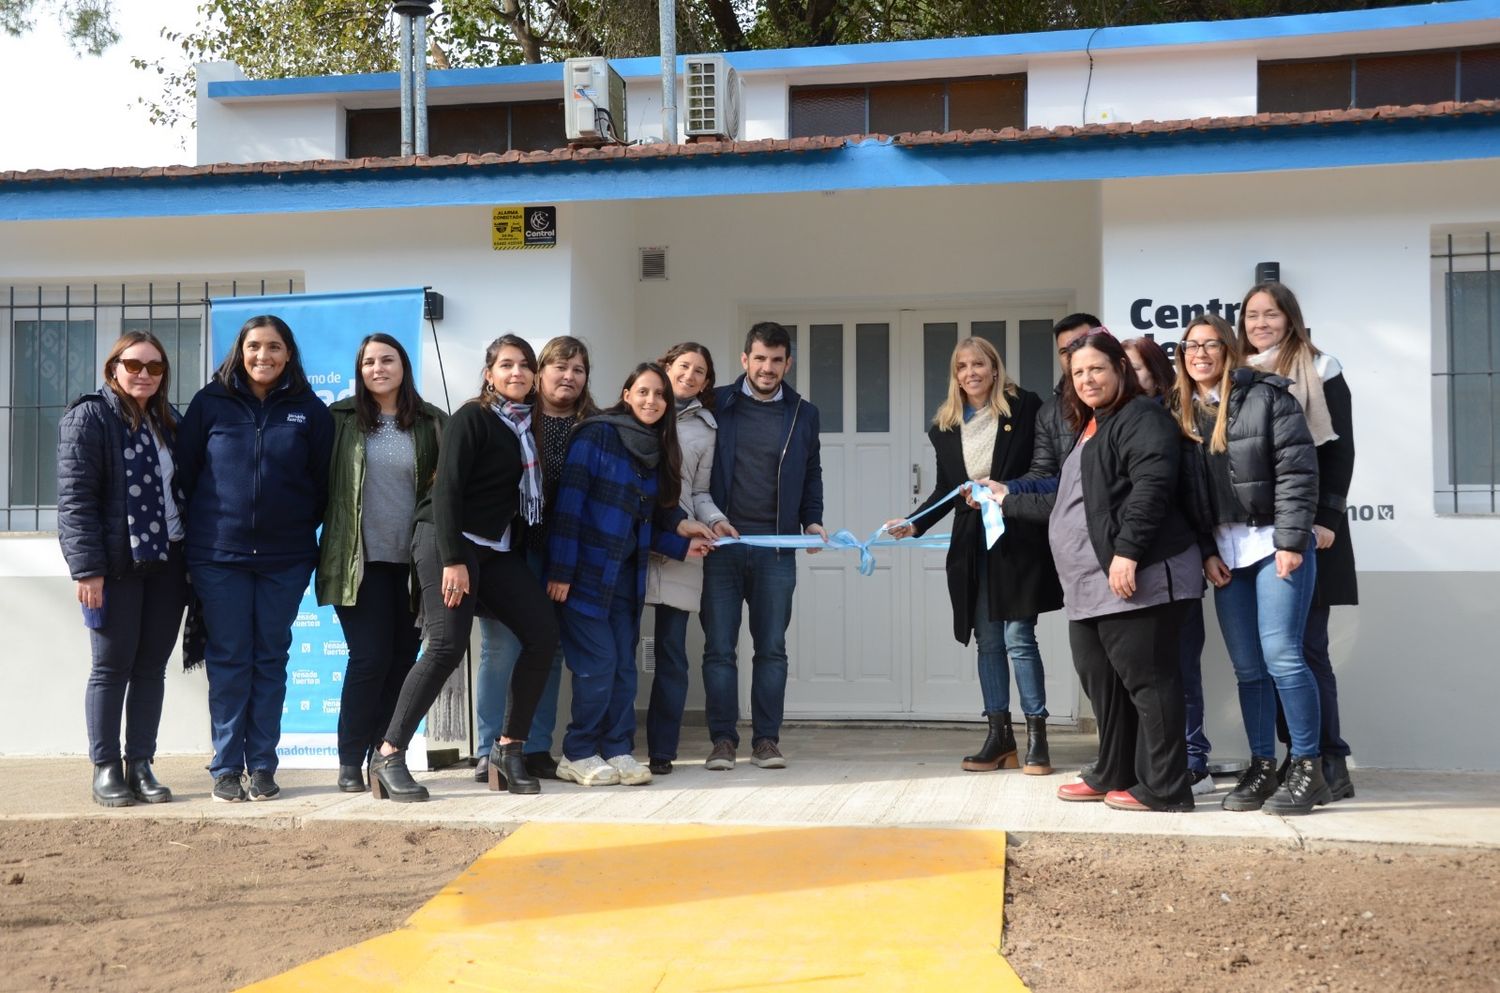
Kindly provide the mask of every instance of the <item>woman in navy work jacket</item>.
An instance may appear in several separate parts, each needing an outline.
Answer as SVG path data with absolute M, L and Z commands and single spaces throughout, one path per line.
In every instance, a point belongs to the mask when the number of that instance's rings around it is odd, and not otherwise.
M 251 800 L 271 800 L 279 794 L 275 773 L 292 624 L 318 555 L 316 532 L 324 513 L 333 436 L 332 416 L 309 386 L 291 330 L 278 316 L 262 315 L 247 320 L 211 382 L 194 397 L 178 431 L 178 475 L 186 502 L 186 550 L 190 577 L 203 610 L 214 757 L 210 769 L 214 778 L 213 799 L 226 802 L 244 801 L 243 773 L 249 769 Z
M 167 401 L 171 370 L 163 346 L 150 332 L 130 332 L 115 342 L 104 364 L 104 386 L 74 402 L 62 421 L 58 449 L 58 534 L 90 632 L 93 660 L 85 696 L 85 712 L 94 771 L 93 799 L 106 807 L 170 801 L 172 793 L 155 779 L 151 768 L 163 703 L 165 670 L 181 622 L 186 596 L 186 577 L 182 546 L 183 530 L 174 485 L 173 446 L 177 416 Z M 124 767 L 121 761 L 122 708 L 125 716 Z
M 704 524 L 690 520 L 678 505 L 682 483 L 674 398 L 664 370 L 656 363 L 642 363 L 625 380 L 621 401 L 602 415 L 585 420 L 573 433 L 561 477 L 549 544 L 548 595 L 564 607 L 560 628 L 566 664 L 572 673 L 572 716 L 557 777 L 585 786 L 648 783 L 653 774 L 632 756 L 635 726 L 636 671 L 634 657 L 645 593 L 649 553 L 653 550 L 679 559 L 707 554 L 713 534 Z

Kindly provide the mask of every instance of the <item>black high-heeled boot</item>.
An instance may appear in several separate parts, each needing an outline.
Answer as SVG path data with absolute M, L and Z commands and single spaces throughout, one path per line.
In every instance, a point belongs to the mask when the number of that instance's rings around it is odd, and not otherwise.
M 524 759 L 522 742 L 513 742 L 502 745 L 497 738 L 491 749 L 489 767 L 489 788 L 492 792 L 504 789 L 513 794 L 537 794 L 541 792 L 539 780 L 528 771 Z
M 1046 717 L 1039 715 L 1027 715 L 1025 719 L 1027 732 L 1028 744 L 1022 770 L 1024 775 L 1049 775 L 1052 770 L 1046 730 Z
M 360 765 L 341 765 L 338 772 L 337 787 L 341 792 L 350 793 L 359 793 L 364 792 L 366 786 Z
M 130 792 L 137 801 L 150 804 L 170 802 L 172 798 L 171 790 L 155 778 L 149 759 L 133 759 L 126 762 L 126 779 Z
M 1001 768 L 1016 768 L 1019 764 L 1016 756 L 1017 746 L 1010 720 L 1010 713 L 1006 711 L 987 715 L 989 727 L 986 739 L 978 752 L 963 759 L 962 768 L 966 771 L 991 771 Z
M 109 807 L 120 807 L 133 805 L 134 797 L 125 779 L 121 762 L 117 760 L 112 762 L 95 764 L 92 791 L 94 801 L 102 806 Z
M 406 765 L 404 751 L 398 751 L 390 755 L 382 755 L 377 752 L 371 759 L 369 768 L 371 792 L 374 799 L 388 798 L 398 803 L 427 801 L 429 797 L 429 790 L 414 781 Z

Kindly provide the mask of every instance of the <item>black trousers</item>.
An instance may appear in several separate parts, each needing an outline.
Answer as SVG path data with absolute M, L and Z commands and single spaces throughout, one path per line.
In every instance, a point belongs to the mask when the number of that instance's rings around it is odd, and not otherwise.
M 126 759 L 154 759 L 164 699 L 165 670 L 180 628 L 187 598 L 187 577 L 181 542 L 171 542 L 167 566 L 157 573 L 106 578 L 104 584 L 105 622 L 102 628 L 90 630 L 92 665 L 85 692 L 85 712 L 91 760 L 97 765 L 121 760 L 122 709 L 124 716 Z
M 1098 725 L 1099 755 L 1094 771 L 1084 782 L 1095 790 L 1128 790 L 1138 801 L 1153 809 L 1193 809 L 1185 736 L 1185 706 L 1179 665 L 1181 624 L 1188 603 L 1179 601 L 1172 603 L 1069 623 L 1070 641 L 1075 668 L 1094 709 Z
M 348 649 L 348 661 L 343 678 L 337 738 L 340 765 L 360 766 L 378 745 L 391 720 L 401 688 L 415 662 L 422 641 L 410 604 L 409 567 L 406 563 L 367 562 L 354 605 L 335 607 Z
M 526 739 L 558 644 L 559 634 L 553 604 L 526 564 L 524 551 L 498 552 L 466 541 L 465 560 L 472 591 L 450 610 L 443 602 L 442 564 L 432 523 L 417 522 L 413 539 L 413 553 L 422 597 L 425 645 L 421 656 L 403 683 L 385 740 L 403 750 L 467 649 L 477 604 L 510 628 L 522 645 L 512 676 L 504 736 L 520 740 Z

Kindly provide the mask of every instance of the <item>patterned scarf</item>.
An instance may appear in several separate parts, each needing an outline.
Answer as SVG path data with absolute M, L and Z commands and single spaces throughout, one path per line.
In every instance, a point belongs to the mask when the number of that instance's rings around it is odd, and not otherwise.
M 544 502 L 541 464 L 532 430 L 532 405 L 503 400 L 497 403 L 491 403 L 490 408 L 516 436 L 522 448 L 522 475 L 519 488 L 521 513 L 529 526 L 541 523 Z
M 127 522 L 134 571 L 139 573 L 159 570 L 168 559 L 169 540 L 165 514 L 165 497 L 156 442 L 147 418 L 143 417 L 139 428 L 132 433 L 127 426 L 124 452 Z

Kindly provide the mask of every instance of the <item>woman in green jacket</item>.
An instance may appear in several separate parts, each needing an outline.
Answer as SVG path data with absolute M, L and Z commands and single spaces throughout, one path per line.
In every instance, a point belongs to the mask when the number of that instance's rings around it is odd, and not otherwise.
M 421 637 L 409 589 L 409 567 L 414 511 L 431 484 L 436 468 L 440 435 L 448 416 L 438 408 L 422 401 L 415 388 L 409 357 L 399 341 L 379 332 L 365 337 L 357 351 L 354 395 L 331 405 L 335 428 L 328 506 L 321 541 L 316 591 L 319 604 L 335 606 L 349 651 L 338 721 L 339 790 L 353 793 L 366 789 L 362 769 L 392 717 L 399 691 L 418 654 Z

